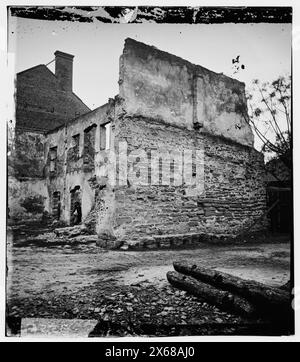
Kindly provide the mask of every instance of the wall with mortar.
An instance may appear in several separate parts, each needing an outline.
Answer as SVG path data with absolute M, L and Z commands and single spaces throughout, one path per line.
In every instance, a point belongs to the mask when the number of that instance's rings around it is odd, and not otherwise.
M 218 74 L 180 58 L 131 39 L 126 39 L 123 53 L 120 59 L 120 97 L 125 100 L 124 108 L 127 114 L 146 117 L 163 121 L 170 124 L 186 128 L 191 130 L 196 126 L 201 132 L 221 136 L 248 146 L 253 146 L 253 135 L 250 127 L 246 120 L 247 108 L 245 96 L 245 84 L 221 74 Z
M 126 140 L 128 147 L 128 153 L 142 149 L 147 151 L 164 150 L 180 152 L 187 150 L 204 150 L 203 162 L 204 168 L 204 174 L 199 177 L 204 186 L 198 190 L 196 185 L 190 186 L 183 184 L 175 187 L 171 182 L 167 185 L 153 185 L 150 178 L 150 185 L 143 185 L 138 182 L 133 183 L 126 187 L 119 187 L 115 192 L 116 204 L 116 213 L 114 221 L 114 235 L 130 246 L 141 246 L 145 242 L 148 247 L 155 246 L 158 239 L 161 244 L 164 236 L 171 236 L 175 238 L 187 234 L 226 237 L 232 237 L 251 225 L 264 213 L 266 202 L 265 187 L 263 181 L 264 172 L 262 155 L 253 149 L 225 139 L 175 127 L 138 117 L 136 118 L 125 118 L 121 121 L 116 134 L 119 140 Z M 141 175 L 140 170 L 150 169 L 151 162 L 150 158 L 138 159 L 128 157 L 128 174 L 133 168 L 137 175 Z M 266 224 L 264 219 L 253 227 L 252 231 L 263 230 Z M 197 167 L 196 172 L 201 172 L 201 167 Z

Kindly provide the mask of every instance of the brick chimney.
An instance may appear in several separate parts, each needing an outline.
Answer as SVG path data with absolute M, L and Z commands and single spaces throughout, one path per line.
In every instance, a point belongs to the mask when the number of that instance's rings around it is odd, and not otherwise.
M 55 51 L 55 74 L 57 78 L 62 89 L 66 91 L 72 91 L 73 69 L 73 60 L 74 56 L 60 51 Z

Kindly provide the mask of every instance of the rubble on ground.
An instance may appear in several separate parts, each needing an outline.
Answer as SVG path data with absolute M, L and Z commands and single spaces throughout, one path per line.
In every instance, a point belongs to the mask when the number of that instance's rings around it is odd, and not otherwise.
M 97 234 L 91 234 L 90 230 L 84 225 L 76 225 L 76 226 L 56 228 L 52 230 L 49 228 L 40 229 L 37 235 L 33 234 L 29 238 L 26 232 L 20 231 L 20 227 L 17 231 L 17 235 L 14 235 L 14 246 L 25 246 L 29 245 L 44 246 L 71 245 L 97 243 L 99 238 Z

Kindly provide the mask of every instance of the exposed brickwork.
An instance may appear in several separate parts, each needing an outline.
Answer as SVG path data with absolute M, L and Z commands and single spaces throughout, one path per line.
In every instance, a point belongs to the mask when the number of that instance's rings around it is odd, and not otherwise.
M 17 95 L 16 102 L 17 106 L 16 113 L 16 128 L 38 132 L 44 132 L 55 128 L 76 117 L 89 111 L 90 109 L 71 91 L 64 91 L 61 87 L 55 75 L 43 64 L 38 66 L 17 74 Z

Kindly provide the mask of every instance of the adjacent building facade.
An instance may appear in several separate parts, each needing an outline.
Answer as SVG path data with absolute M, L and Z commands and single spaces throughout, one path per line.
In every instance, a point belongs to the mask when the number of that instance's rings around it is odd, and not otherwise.
M 40 201 L 42 209 L 68 224 L 84 223 L 99 235 L 99 244 L 105 247 L 116 247 L 124 245 L 134 248 L 168 247 L 172 244 L 196 242 L 208 237 L 232 237 L 253 224 L 253 230 L 263 230 L 265 226 L 266 193 L 264 182 L 264 156 L 253 148 L 253 134 L 247 120 L 247 109 L 244 84 L 222 74 L 218 74 L 170 54 L 131 39 L 126 39 L 123 53 L 120 58 L 119 94 L 104 105 L 91 111 L 72 93 L 72 56 L 61 52 L 56 52 L 58 70 L 54 76 L 44 65 L 18 75 L 17 88 L 17 113 L 15 155 L 34 144 L 33 153 L 26 156 L 36 160 L 25 176 L 15 163 L 20 161 L 19 157 L 11 158 L 16 190 L 28 188 L 28 194 Z M 35 121 L 38 110 L 24 105 L 29 83 L 36 100 L 40 100 L 47 107 L 39 121 Z M 20 194 L 12 188 L 10 199 L 10 208 L 12 212 Z M 35 88 L 46 84 L 54 90 L 49 97 Z M 36 71 L 41 75 L 40 81 L 35 84 Z

